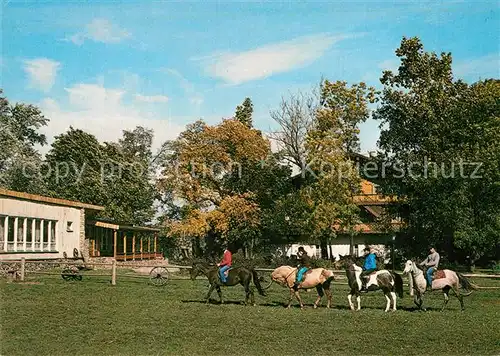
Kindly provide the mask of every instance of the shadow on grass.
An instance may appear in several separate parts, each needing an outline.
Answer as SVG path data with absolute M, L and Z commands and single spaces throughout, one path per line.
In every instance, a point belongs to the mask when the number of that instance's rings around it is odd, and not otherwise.
M 209 304 L 218 305 L 244 305 L 244 301 L 238 301 L 224 300 L 224 302 L 225 303 L 221 304 L 219 300 L 216 300 L 211 298 L 208 303 Z M 190 303 L 203 304 L 207 304 L 206 300 L 183 300 L 180 302 L 185 303 Z

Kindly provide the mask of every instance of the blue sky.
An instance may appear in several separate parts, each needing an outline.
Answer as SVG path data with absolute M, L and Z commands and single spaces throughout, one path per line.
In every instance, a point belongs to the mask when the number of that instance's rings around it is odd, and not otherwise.
M 37 104 L 51 121 L 46 131 L 49 137 L 66 130 L 71 125 L 87 130 L 102 140 L 113 140 L 121 135 L 121 130 L 141 125 L 153 128 L 156 134 L 155 145 L 178 134 L 186 124 L 201 117 L 212 124 L 232 115 L 236 106 L 249 96 L 255 105 L 254 123 L 265 132 L 275 127 L 268 112 L 277 107 L 282 96 L 298 90 L 309 90 L 322 76 L 330 80 L 345 80 L 351 83 L 363 81 L 376 86 L 382 70 L 398 68 L 395 52 L 403 36 L 419 36 L 428 51 L 452 52 L 456 76 L 471 82 L 482 78 L 499 77 L 499 37 L 500 19 L 498 1 L 345 1 L 261 1 L 232 2 L 196 1 L 28 1 L 2 0 L 1 86 L 9 100 Z M 370 120 L 361 127 L 362 152 L 375 149 L 378 136 L 378 123 Z

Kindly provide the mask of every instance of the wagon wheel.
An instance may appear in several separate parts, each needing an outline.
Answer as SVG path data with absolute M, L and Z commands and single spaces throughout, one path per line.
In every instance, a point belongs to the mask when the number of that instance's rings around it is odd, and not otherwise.
M 154 267 L 150 272 L 150 281 L 153 285 L 158 286 L 162 286 L 166 284 L 168 280 L 168 272 L 166 268 L 164 267 Z
M 266 290 L 270 288 L 273 282 L 273 281 L 270 274 L 269 275 L 265 274 L 264 276 L 259 277 L 259 280 L 263 289 Z
M 61 274 L 62 278 L 66 281 L 70 280 L 74 280 L 79 279 L 77 280 L 82 280 L 82 276 L 79 273 L 79 272 L 71 268 L 65 268 L 62 272 Z

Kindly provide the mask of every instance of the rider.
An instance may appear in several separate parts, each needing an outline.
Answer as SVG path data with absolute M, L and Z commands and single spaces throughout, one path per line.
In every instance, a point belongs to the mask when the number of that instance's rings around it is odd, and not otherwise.
M 297 253 L 297 257 L 299 262 L 298 269 L 296 277 L 296 280 L 294 284 L 294 289 L 296 290 L 300 284 L 303 278 L 304 273 L 310 268 L 310 259 L 305 250 L 304 247 L 300 246 Z
M 362 274 L 361 272 L 360 277 L 362 284 L 361 292 L 362 291 L 367 291 L 366 287 L 367 281 L 366 276 L 377 270 L 376 261 L 376 256 L 374 248 L 366 247 L 364 251 L 366 257 L 365 259 Z
M 222 282 L 223 283 L 227 282 L 226 281 L 227 276 L 226 272 L 229 270 L 232 265 L 232 254 L 230 250 L 229 246 L 227 246 L 224 252 L 222 261 L 218 264 L 216 265 L 220 268 L 219 271 L 219 275 Z
M 433 246 L 431 246 L 430 249 L 430 253 L 426 259 L 418 265 L 423 266 L 424 266 L 428 268 L 426 273 L 427 287 L 431 289 L 432 289 L 432 279 L 434 271 L 437 270 L 439 263 L 440 259 L 440 255 L 438 254 Z

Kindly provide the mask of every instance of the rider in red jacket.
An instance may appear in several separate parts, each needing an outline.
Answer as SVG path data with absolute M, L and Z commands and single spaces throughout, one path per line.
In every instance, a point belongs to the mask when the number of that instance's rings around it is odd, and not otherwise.
M 225 283 L 227 277 L 226 272 L 232 265 L 232 254 L 228 247 L 226 248 L 224 252 L 223 258 L 221 262 L 217 265 L 220 267 L 219 271 L 220 277 L 222 282 Z

